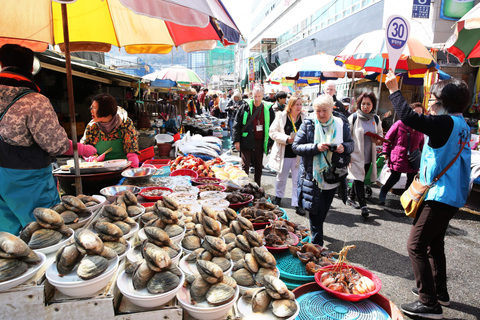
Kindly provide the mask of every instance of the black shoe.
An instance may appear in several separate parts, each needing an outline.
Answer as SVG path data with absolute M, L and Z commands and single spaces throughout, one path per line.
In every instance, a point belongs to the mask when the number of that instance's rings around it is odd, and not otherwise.
M 401 305 L 401 309 L 405 314 L 410 315 L 431 319 L 443 319 L 443 313 L 440 304 L 438 304 L 435 306 L 429 306 L 425 305 L 419 301 L 415 302 Z
M 442 294 L 437 294 L 437 299 L 439 303 L 443 306 L 448 306 L 450 305 L 450 301 L 448 292 L 446 292 Z M 417 296 L 419 295 L 419 289 L 415 287 L 413 288 L 412 289 L 412 293 Z
M 273 204 L 276 205 L 280 206 L 282 198 L 279 197 L 275 197 L 274 201 L 273 199 Z
M 255 171 L 254 167 L 252 167 L 249 169 L 250 173 L 255 173 Z
M 296 214 L 300 215 L 301 216 L 305 216 L 306 213 L 305 212 L 303 208 L 297 206 L 296 209 Z
M 358 204 L 353 200 L 352 199 L 348 199 L 347 202 L 347 204 L 351 206 L 356 209 L 360 209 L 360 205 Z
M 361 210 L 361 216 L 364 217 L 368 217 L 369 215 L 369 211 L 367 207 L 362 207 Z

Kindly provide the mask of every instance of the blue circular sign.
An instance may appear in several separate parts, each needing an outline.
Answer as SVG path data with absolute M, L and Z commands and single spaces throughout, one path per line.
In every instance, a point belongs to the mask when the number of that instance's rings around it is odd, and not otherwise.
M 404 47 L 408 38 L 408 26 L 405 20 L 399 17 L 394 17 L 396 18 L 392 19 L 387 27 L 387 41 L 392 48 L 399 49 Z

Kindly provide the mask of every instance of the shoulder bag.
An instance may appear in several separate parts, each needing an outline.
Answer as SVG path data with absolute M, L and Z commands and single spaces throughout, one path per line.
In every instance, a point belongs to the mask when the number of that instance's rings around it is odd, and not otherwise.
M 323 170 L 323 175 L 324 181 L 330 184 L 334 184 L 335 183 L 340 182 L 345 179 L 348 174 L 348 171 L 346 167 L 340 168 L 334 165 L 330 164 L 324 152 L 322 152 L 323 155 L 328 165 L 328 169 L 324 171 Z
M 411 152 L 410 151 L 410 142 L 411 136 L 410 132 L 407 132 L 408 145 L 407 150 L 408 161 L 412 169 L 416 171 L 420 169 L 421 152 L 419 148 L 415 149 Z
M 435 185 L 435 184 L 441 177 L 450 168 L 460 155 L 463 150 L 465 146 L 466 142 L 463 142 L 460 150 L 456 156 L 433 180 L 430 184 L 426 185 L 422 184 L 419 180 L 419 175 L 417 174 L 409 187 L 402 195 L 400 199 L 401 204 L 405 211 L 405 214 L 410 217 L 415 219 L 418 211 L 429 189 Z

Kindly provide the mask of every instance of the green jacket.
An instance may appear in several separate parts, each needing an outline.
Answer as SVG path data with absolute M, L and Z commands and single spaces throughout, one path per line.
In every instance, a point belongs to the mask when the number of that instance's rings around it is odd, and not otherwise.
M 264 129 L 264 150 L 265 154 L 269 154 L 268 153 L 269 131 L 270 125 L 273 121 L 274 115 L 272 118 L 271 115 L 272 108 L 273 103 L 264 101 L 262 101 L 264 108 L 264 118 L 265 122 Z M 243 125 L 244 127 L 247 122 L 248 117 L 252 115 L 253 111 L 253 105 L 254 101 L 255 100 L 251 99 L 247 101 L 249 108 L 244 111 L 243 116 L 242 127 Z M 247 130 L 246 131 L 242 133 L 242 137 L 246 138 L 249 133 Z

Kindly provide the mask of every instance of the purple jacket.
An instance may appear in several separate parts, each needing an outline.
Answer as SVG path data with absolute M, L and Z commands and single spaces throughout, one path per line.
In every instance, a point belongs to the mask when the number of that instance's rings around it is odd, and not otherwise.
M 408 131 L 410 134 L 410 151 L 417 149 L 423 150 L 424 140 L 424 136 L 421 132 L 414 130 L 406 125 L 400 120 L 395 122 L 384 137 L 392 142 L 390 144 L 384 143 L 383 146 L 383 152 L 389 156 L 388 167 L 392 170 L 404 173 L 413 173 L 417 171 L 411 168 L 408 159 L 407 151 L 408 145 Z

